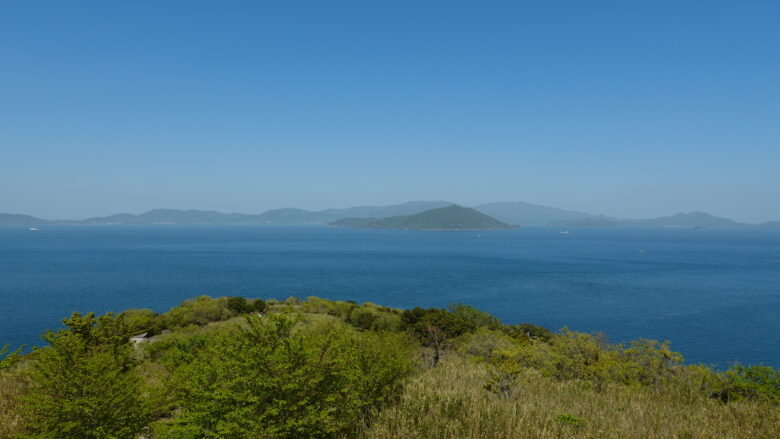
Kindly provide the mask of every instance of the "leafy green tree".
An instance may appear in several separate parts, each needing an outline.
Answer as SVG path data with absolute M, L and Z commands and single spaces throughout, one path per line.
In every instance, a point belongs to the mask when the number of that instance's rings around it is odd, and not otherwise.
M 271 314 L 267 317 L 247 316 L 247 325 L 219 335 L 192 364 L 179 370 L 183 404 L 183 425 L 199 427 L 203 438 L 325 438 L 354 431 L 360 420 L 398 388 L 399 381 L 411 371 L 411 354 L 402 338 L 360 334 L 349 330 L 340 323 L 329 323 L 322 327 L 298 326 L 298 320 L 282 315 Z
M 366 330 L 371 329 L 375 322 L 379 319 L 380 315 L 378 313 L 371 309 L 363 307 L 355 307 L 350 313 L 348 319 L 350 323 L 359 328 Z
M 413 309 L 403 311 L 401 317 L 406 327 L 410 329 L 424 342 L 430 338 L 431 328 L 436 328 L 436 332 L 443 338 L 454 338 L 467 332 L 470 328 L 463 320 L 454 314 L 443 309 L 434 308 L 424 309 L 418 307 Z
M 183 302 L 178 306 L 173 308 L 163 315 L 164 325 L 168 328 L 184 327 L 191 325 L 197 325 L 201 326 L 213 322 L 222 321 L 234 316 L 235 312 L 231 311 L 227 306 L 227 298 L 212 299 L 210 296 L 202 295 L 193 300 L 188 300 Z
M 497 329 L 501 324 L 497 318 L 485 312 L 476 309 L 470 306 L 463 304 L 454 304 L 449 306 L 449 310 L 455 318 L 460 320 L 467 329 L 468 332 L 473 332 L 482 327 L 486 327 L 489 329 Z
M 726 399 L 734 399 L 765 400 L 780 404 L 780 370 L 767 366 L 747 366 L 737 365 L 732 367 L 726 372 L 727 382 L 726 387 Z
M 425 346 L 430 347 L 433 351 L 432 364 L 437 364 L 443 353 L 450 347 L 452 339 L 473 330 L 473 327 L 460 316 L 446 310 L 434 308 L 424 309 L 418 307 L 413 309 L 402 311 L 401 319 L 405 327 L 411 331 Z
M 630 342 L 628 348 L 622 350 L 622 357 L 635 365 L 631 379 L 639 382 L 643 384 L 653 384 L 657 386 L 664 380 L 672 376 L 674 372 L 674 366 L 681 364 L 685 359 L 680 353 L 672 351 L 670 345 L 669 341 L 660 342 L 656 340 L 643 339 Z
M 64 319 L 67 329 L 46 333 L 43 338 L 51 345 L 36 352 L 28 373 L 30 384 L 29 393 L 24 399 L 29 418 L 29 433 L 24 437 L 39 439 L 135 439 L 148 420 L 148 412 L 142 396 L 143 392 L 141 381 L 134 371 L 131 356 L 132 348 L 128 342 L 128 328 L 122 319 L 109 314 L 96 318 L 92 313 L 82 316 L 75 312 L 70 319 Z
M 159 334 L 164 329 L 162 320 L 157 313 L 150 309 L 131 309 L 123 312 L 120 315 L 124 320 L 133 335 L 145 332 L 154 335 Z
M 252 310 L 256 312 L 261 312 L 261 313 L 266 311 L 267 305 L 265 301 L 261 299 L 256 299 L 251 302 L 251 304 Z
M 226 303 L 227 308 L 237 314 L 243 314 L 251 312 L 253 308 L 247 301 L 244 297 L 228 297 Z

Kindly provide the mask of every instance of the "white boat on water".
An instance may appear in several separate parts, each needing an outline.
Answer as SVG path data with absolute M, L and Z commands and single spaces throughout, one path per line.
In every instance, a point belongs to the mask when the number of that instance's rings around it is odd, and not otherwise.
M 39 231 L 40 229 L 36 227 L 31 227 L 27 230 L 32 231 Z
M 560 234 L 564 234 L 566 235 L 570 234 L 570 231 L 566 230 L 564 231 L 559 232 Z

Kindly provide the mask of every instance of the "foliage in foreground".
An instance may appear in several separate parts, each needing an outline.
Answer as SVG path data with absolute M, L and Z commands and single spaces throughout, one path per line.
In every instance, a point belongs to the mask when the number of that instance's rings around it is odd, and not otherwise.
M 400 380 L 411 372 L 413 357 L 409 340 L 402 335 L 380 336 L 374 333 L 357 333 L 336 322 L 296 328 L 296 321 L 284 315 L 271 315 L 265 318 L 247 317 L 246 326 L 236 327 L 215 337 L 193 363 L 179 370 L 184 411 L 178 423 L 194 426 L 204 437 L 225 438 L 271 437 L 276 438 L 327 438 L 339 433 L 348 433 L 399 388 Z
M 615 383 L 605 384 L 600 391 L 582 380 L 556 380 L 533 368 L 521 368 L 501 392 L 496 392 L 493 384 L 494 376 L 490 365 L 458 354 L 451 354 L 438 365 L 413 378 L 406 386 L 400 402 L 382 411 L 366 433 L 367 439 L 435 439 L 466 438 L 470 439 L 563 438 L 601 439 L 608 438 L 699 438 L 716 439 L 725 438 L 776 439 L 780 423 L 780 410 L 775 406 L 757 401 L 743 401 L 726 404 L 702 394 L 693 396 L 684 389 L 680 391 L 659 391 L 649 387 L 629 387 Z
M 68 329 L 48 333 L 44 337 L 51 346 L 37 351 L 27 373 L 30 390 L 23 399 L 29 417 L 27 438 L 40 438 L 77 439 L 92 438 L 133 439 L 149 421 L 147 408 L 142 397 L 142 384 L 131 359 L 131 347 L 127 342 L 127 330 L 121 319 L 117 319 L 111 314 L 97 318 L 92 314 L 82 316 L 77 313 L 64 321 Z
M 492 316 L 465 305 L 401 311 L 369 303 L 339 302 L 316 298 L 258 301 L 200 296 L 160 315 L 150 310 L 133 310 L 99 317 L 75 314 L 64 321 L 66 328 L 43 336 L 50 345 L 23 356 L 0 349 L 0 439 L 15 438 L 155 439 L 248 438 L 609 438 L 627 437 L 660 438 L 775 438 L 780 424 L 780 371 L 766 366 L 736 366 L 723 373 L 698 365 L 682 365 L 682 357 L 665 342 L 641 340 L 625 344 L 609 344 L 600 336 L 564 330 L 557 334 L 532 325 L 505 325 Z M 128 339 L 139 332 L 162 334 L 134 348 Z

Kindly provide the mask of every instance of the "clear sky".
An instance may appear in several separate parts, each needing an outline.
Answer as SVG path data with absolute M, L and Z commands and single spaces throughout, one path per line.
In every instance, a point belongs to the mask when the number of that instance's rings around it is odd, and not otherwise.
M 780 217 L 780 1 L 453 1 L 147 1 L 4 1 L 0 3 L 0 212 L 26 213 L 47 218 L 74 218 L 163 207 L 209 209 L 255 213 L 278 207 L 322 208 L 440 199 L 471 205 L 489 201 L 519 200 L 622 217 L 653 217 L 698 209 L 752 223 Z

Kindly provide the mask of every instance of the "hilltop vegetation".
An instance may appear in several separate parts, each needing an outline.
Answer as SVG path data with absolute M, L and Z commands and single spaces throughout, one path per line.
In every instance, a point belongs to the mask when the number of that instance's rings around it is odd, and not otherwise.
M 780 371 L 765 366 L 736 366 L 723 373 L 701 365 L 684 365 L 682 355 L 671 350 L 668 342 L 640 340 L 625 344 L 610 344 L 601 336 L 562 330 L 558 334 L 530 324 L 507 325 L 488 314 L 465 305 L 425 309 L 398 310 L 368 303 L 289 298 L 283 302 L 200 296 L 160 315 L 150 310 L 133 310 L 101 316 L 75 314 L 63 321 L 66 328 L 43 335 L 49 345 L 26 355 L 0 350 L 0 438 L 102 439 L 289 438 L 470 438 L 776 438 L 780 417 Z M 128 337 L 141 332 L 155 335 L 135 347 Z
M 514 228 L 509 225 L 473 209 L 455 205 L 451 205 L 446 207 L 428 210 L 417 214 L 391 217 L 377 219 L 373 218 L 347 218 L 332 222 L 328 225 L 338 227 L 393 229 L 442 230 L 497 230 Z

